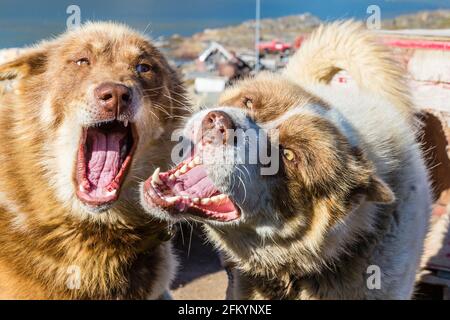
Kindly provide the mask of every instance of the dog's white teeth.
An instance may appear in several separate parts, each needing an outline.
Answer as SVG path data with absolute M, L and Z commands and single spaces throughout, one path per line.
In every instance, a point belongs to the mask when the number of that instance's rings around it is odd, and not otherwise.
M 226 197 L 227 199 L 227 196 L 223 194 L 222 194 L 215 196 L 211 197 L 211 201 L 215 203 L 223 201 Z
M 203 205 L 207 205 L 211 202 L 211 198 L 204 198 L 202 199 L 201 199 L 200 203 Z
M 219 194 L 221 195 L 215 196 L 219 198 L 219 200 L 223 200 L 227 198 L 228 197 L 224 194 Z
M 114 188 L 113 190 L 106 192 L 106 196 L 112 196 L 116 194 L 117 192 L 116 188 L 115 190 Z
M 128 125 L 128 120 L 124 120 L 124 122 L 123 122 L 125 127 L 129 126 Z
M 188 196 L 182 196 L 184 200 L 190 200 L 190 197 Z
M 189 168 L 191 168 L 195 167 L 195 165 L 194 161 L 190 161 L 188 165 Z
M 195 162 L 193 163 L 197 165 L 201 164 L 201 158 L 198 156 L 196 156 L 193 161 Z
M 193 198 L 192 201 L 194 204 L 198 204 L 200 201 L 200 199 L 198 198 Z
M 180 196 L 175 196 L 171 197 L 168 197 L 164 199 L 167 201 L 167 202 L 172 204 L 173 203 L 174 203 L 180 199 Z
M 180 171 L 178 170 L 174 172 L 176 173 L 172 174 L 177 178 L 181 175 Z
M 188 168 L 186 164 L 185 164 L 181 167 L 180 171 L 182 174 L 186 173 Z
M 160 178 L 159 176 L 160 170 L 159 166 L 154 172 L 152 175 L 152 182 L 153 182 L 159 185 L 163 183 Z
M 173 175 L 175 174 L 171 174 L 169 177 L 170 182 L 171 181 L 173 181 L 177 178 Z

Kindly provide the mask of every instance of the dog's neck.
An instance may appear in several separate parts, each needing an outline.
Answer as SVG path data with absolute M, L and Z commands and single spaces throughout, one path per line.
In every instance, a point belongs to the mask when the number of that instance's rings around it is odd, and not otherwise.
M 165 226 L 154 223 L 133 227 L 125 225 L 108 225 L 68 218 L 61 215 L 61 219 L 54 219 L 44 223 L 28 219 L 26 229 L 18 229 L 11 226 L 11 218 L 15 214 L 0 207 L 0 268 L 9 269 L 9 273 L 19 274 L 25 283 L 33 287 L 30 291 L 41 292 L 42 298 L 71 299 L 91 299 L 146 298 L 156 277 L 155 265 L 163 258 L 161 247 L 171 237 Z M 22 286 L 16 283 L 9 286 L 15 290 Z
M 366 286 L 360 282 L 365 280 L 361 275 L 366 275 L 368 258 L 377 244 L 375 234 L 384 234 L 395 216 L 389 209 L 383 214 L 376 215 L 377 221 L 375 229 L 353 235 L 343 242 L 336 245 L 336 237 L 329 237 L 324 243 L 321 250 L 314 253 L 307 250 L 302 250 L 289 241 L 285 243 L 281 240 L 261 239 L 251 229 L 233 228 L 217 229 L 207 225 L 206 230 L 210 238 L 218 248 L 224 251 L 231 264 L 234 265 L 236 274 L 241 283 L 236 298 L 251 299 L 312 299 L 316 298 L 325 299 L 332 299 L 345 298 L 339 296 L 340 285 L 355 284 L 354 299 L 361 298 L 366 294 L 360 289 Z M 336 254 L 325 253 L 325 247 Z M 364 212 L 368 207 L 361 207 Z M 362 212 L 355 212 L 355 214 L 365 214 Z M 349 290 L 340 290 L 345 293 Z M 326 288 L 322 286 L 326 283 Z

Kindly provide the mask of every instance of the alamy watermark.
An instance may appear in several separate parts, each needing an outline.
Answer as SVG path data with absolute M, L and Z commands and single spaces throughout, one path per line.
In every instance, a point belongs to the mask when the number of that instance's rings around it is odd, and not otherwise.
M 366 280 L 366 285 L 369 290 L 377 290 L 381 289 L 381 270 L 379 266 L 375 265 L 371 265 L 367 267 L 366 273 L 368 276 Z
M 371 5 L 367 7 L 366 13 L 370 15 L 368 17 L 366 20 L 366 24 L 367 28 L 373 30 L 377 30 L 381 29 L 381 10 L 379 6 L 377 5 Z
M 70 4 L 66 9 L 66 13 L 69 15 L 66 20 L 66 25 L 68 30 L 73 30 L 79 28 L 81 25 L 81 10 L 79 6 L 78 5 Z
M 66 272 L 67 274 L 66 283 L 66 287 L 71 290 L 75 290 L 80 289 L 81 285 L 81 269 L 79 266 L 75 265 L 71 265 L 67 268 Z

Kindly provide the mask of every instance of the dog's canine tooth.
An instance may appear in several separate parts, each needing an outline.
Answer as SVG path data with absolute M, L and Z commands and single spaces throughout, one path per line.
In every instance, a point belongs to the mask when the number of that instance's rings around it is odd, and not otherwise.
M 188 168 L 186 164 L 185 163 L 179 171 L 183 174 L 186 173 Z
M 116 194 L 117 193 L 117 189 L 113 189 L 113 190 L 107 192 L 106 195 L 107 196 L 112 196 Z
M 124 122 L 123 122 L 125 127 L 129 126 L 128 125 L 128 120 L 124 120 Z
M 154 172 L 152 176 L 152 182 L 154 182 L 159 185 L 163 183 L 160 178 L 159 176 L 160 170 L 159 166 Z
M 170 197 L 164 198 L 164 200 L 171 204 L 176 202 L 177 201 L 182 197 L 178 196 L 172 196 L 174 197 Z
M 201 199 L 200 203 L 203 205 L 207 205 L 211 202 L 211 198 L 204 198 L 202 199 Z

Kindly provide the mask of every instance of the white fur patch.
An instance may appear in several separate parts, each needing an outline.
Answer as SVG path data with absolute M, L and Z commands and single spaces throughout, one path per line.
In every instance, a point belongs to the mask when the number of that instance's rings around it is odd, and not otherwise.
M 17 231 L 26 232 L 28 231 L 27 222 L 27 216 L 23 213 L 18 212 L 17 214 L 16 212 L 11 220 L 11 224 L 12 228 L 16 229 Z

